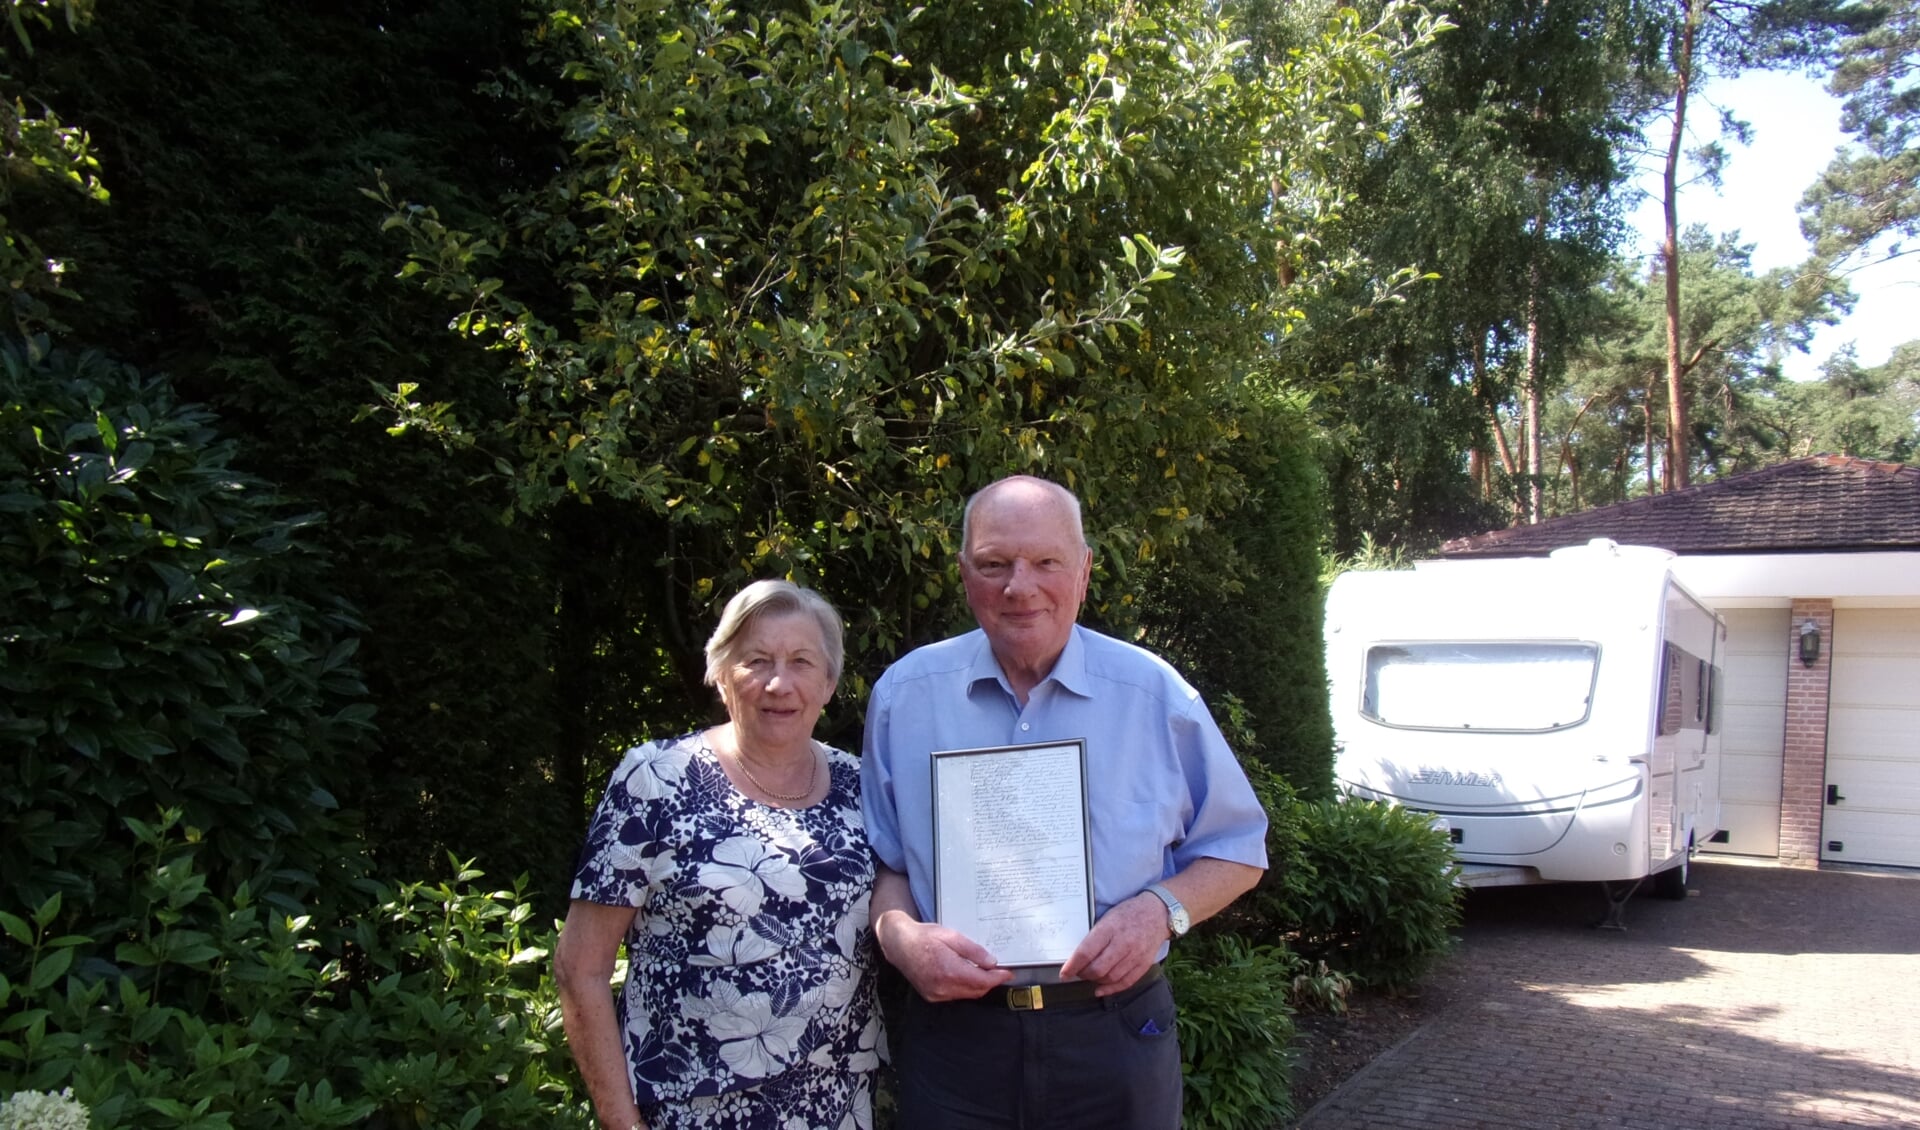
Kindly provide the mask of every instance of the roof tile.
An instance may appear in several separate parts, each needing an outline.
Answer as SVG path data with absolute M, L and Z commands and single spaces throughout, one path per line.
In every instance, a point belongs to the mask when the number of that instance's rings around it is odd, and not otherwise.
M 1545 521 L 1448 541 L 1439 549 L 1442 557 L 1532 556 L 1600 537 L 1625 544 L 1650 545 L 1685 554 L 1869 551 L 1920 548 L 1920 466 L 1833 455 L 1816 455 L 1696 485 L 1682 491 L 1646 497 Z

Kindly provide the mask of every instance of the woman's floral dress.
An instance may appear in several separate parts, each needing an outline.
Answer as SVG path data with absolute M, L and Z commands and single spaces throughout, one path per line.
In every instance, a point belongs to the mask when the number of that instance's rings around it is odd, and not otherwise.
M 734 788 L 701 733 L 630 749 L 616 771 L 592 822 L 571 897 L 641 910 L 627 938 L 628 975 L 618 1007 L 637 1100 L 654 1130 L 683 1126 L 800 1130 L 871 1127 L 871 1079 L 880 1059 L 881 1030 L 873 992 L 873 943 L 867 930 L 873 866 L 858 805 L 858 762 L 843 751 L 826 749 L 830 786 L 822 802 L 803 809 L 761 805 Z

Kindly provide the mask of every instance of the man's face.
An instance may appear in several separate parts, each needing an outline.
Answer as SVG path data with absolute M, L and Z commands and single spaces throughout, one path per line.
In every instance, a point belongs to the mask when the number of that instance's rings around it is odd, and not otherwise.
M 1053 492 L 1039 485 L 1015 482 L 996 488 L 976 505 L 970 527 L 970 540 L 961 558 L 961 571 L 970 607 L 1004 667 L 1017 667 L 1043 677 L 1065 646 L 1086 593 L 1091 560 L 1068 506 Z

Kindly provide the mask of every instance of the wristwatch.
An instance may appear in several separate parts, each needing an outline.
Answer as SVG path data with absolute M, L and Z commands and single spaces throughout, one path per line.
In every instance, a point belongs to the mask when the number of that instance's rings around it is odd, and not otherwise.
M 1190 929 L 1191 919 L 1184 905 L 1162 884 L 1154 883 L 1144 889 L 1155 896 L 1166 906 L 1172 938 L 1183 937 Z

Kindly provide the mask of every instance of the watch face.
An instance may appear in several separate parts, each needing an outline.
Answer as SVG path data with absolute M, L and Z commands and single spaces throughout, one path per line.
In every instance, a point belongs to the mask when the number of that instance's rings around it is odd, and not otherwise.
M 1173 934 L 1177 937 L 1186 934 L 1190 927 L 1190 918 L 1184 907 L 1170 911 L 1170 923 Z

